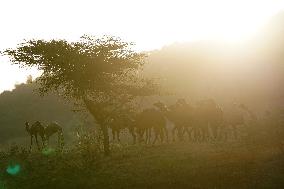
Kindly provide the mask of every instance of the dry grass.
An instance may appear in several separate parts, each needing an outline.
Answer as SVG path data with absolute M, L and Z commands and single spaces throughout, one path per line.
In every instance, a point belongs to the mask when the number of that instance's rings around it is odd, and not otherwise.
M 174 188 L 241 188 L 284 188 L 284 162 L 283 155 L 279 149 L 263 145 L 247 145 L 240 143 L 192 144 L 194 143 L 177 143 L 175 144 L 163 144 L 155 146 L 146 146 L 142 145 L 132 146 L 127 146 L 115 145 L 113 148 L 113 153 L 111 157 L 104 158 L 92 150 L 85 154 L 75 149 L 67 151 L 63 154 L 54 154 L 49 156 L 45 156 L 39 153 L 27 154 L 18 150 L 18 152 L 2 154 L 1 163 L 1 182 L 5 188 L 13 189 L 14 188 L 54 188 L 93 188 L 114 189 L 119 188 L 123 189 L 128 188 L 153 188 L 157 189 Z M 16 162 L 22 165 L 21 172 L 15 176 L 8 175 L 5 171 L 5 166 L 12 162 Z

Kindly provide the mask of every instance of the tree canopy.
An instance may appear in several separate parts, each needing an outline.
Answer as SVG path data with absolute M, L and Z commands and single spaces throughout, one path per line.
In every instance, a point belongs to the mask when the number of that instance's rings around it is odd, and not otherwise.
M 141 84 L 142 80 L 137 78 L 137 72 L 144 64 L 145 53 L 136 53 L 132 48 L 134 43 L 123 42 L 120 38 L 109 36 L 98 38 L 86 35 L 81 37 L 81 40 L 77 42 L 69 42 L 65 40 L 53 40 L 49 41 L 41 40 L 30 40 L 20 44 L 16 49 L 8 49 L 3 53 L 10 56 L 12 63 L 23 66 L 32 67 L 36 66 L 38 69 L 43 71 L 42 75 L 39 79 L 41 84 L 40 92 L 45 93 L 51 90 L 58 90 L 65 95 L 79 98 L 87 94 L 96 96 L 101 94 L 102 92 L 109 93 L 131 94 L 135 95 L 135 89 L 138 89 L 136 84 Z

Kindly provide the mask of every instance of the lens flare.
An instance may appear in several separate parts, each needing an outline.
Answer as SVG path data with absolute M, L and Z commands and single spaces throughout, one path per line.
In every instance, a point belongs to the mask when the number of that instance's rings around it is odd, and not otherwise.
M 55 153 L 55 149 L 48 147 L 46 149 L 45 147 L 42 151 L 42 154 L 46 156 L 53 155 Z
M 20 171 L 21 170 L 21 166 L 18 164 L 14 164 L 16 165 L 9 165 L 6 170 L 7 173 L 14 176 L 17 175 Z

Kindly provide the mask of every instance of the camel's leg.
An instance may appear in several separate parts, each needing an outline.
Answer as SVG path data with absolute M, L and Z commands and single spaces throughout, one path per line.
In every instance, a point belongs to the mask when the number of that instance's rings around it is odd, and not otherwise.
M 202 129 L 202 142 L 203 142 L 207 141 L 209 137 L 209 133 L 208 126 L 203 126 Z
M 139 142 L 140 144 L 143 140 L 144 135 L 145 131 L 145 129 L 140 129 L 136 132 L 138 132 L 139 138 Z
M 203 127 L 201 125 L 198 129 L 198 142 L 202 142 L 204 137 Z
M 210 140 L 210 135 L 209 128 L 207 125 L 205 128 L 205 141 L 209 142 L 208 141 Z
M 155 130 L 154 131 L 154 135 L 155 133 L 154 139 L 152 144 L 153 146 L 156 142 L 156 141 L 158 138 L 159 133 Z
M 179 140 L 182 141 L 183 141 L 182 131 L 182 127 L 180 126 L 178 126 L 177 131 Z
M 173 127 L 172 132 L 173 142 L 175 142 L 175 138 L 176 130 L 178 129 L 175 125 L 174 128 Z
M 196 127 L 194 129 L 194 136 L 193 137 L 195 142 L 197 142 L 199 139 L 199 129 L 200 128 Z
M 224 131 L 223 125 L 219 125 L 218 127 L 217 134 L 217 138 L 216 139 L 220 141 L 222 139 L 223 131 L 224 133 L 223 129 Z
M 190 141 L 192 141 L 192 137 L 191 137 L 193 129 L 194 128 L 190 128 L 190 129 L 187 127 L 185 127 L 185 131 L 188 135 Z
M 145 131 L 145 142 L 147 145 L 148 141 L 149 136 L 147 135 L 149 135 L 148 128 L 146 128 Z
M 165 133 L 166 138 L 166 142 L 169 143 L 168 131 L 166 127 L 163 128 L 163 129 Z
M 191 128 L 191 129 L 189 133 L 189 136 L 192 142 L 193 141 L 195 140 L 195 132 L 196 128 L 192 127 Z
M 58 132 L 58 146 L 60 150 L 63 150 L 64 141 L 63 134 L 62 132 Z
M 149 145 L 151 142 L 151 138 L 152 128 L 149 128 L 149 132 L 148 130 L 149 134 Z
M 197 136 L 198 139 L 198 142 L 201 142 L 202 138 L 202 128 L 198 128 L 197 133 L 198 138 Z
M 146 131 L 146 144 L 150 144 L 151 142 L 151 128 L 147 128 Z
M 42 143 L 43 149 L 45 146 L 45 144 L 44 137 L 41 136 Z
M 33 135 L 31 135 L 30 146 L 30 151 L 31 153 L 33 142 Z
M 159 133 L 161 141 L 162 144 L 164 140 L 164 135 L 163 128 L 161 128 L 160 130 L 159 128 Z
M 147 131 L 147 144 L 150 144 L 151 142 L 151 128 L 148 128 Z
M 119 143 L 120 141 L 120 130 L 118 129 L 116 133 L 117 139 Z
M 205 136 L 205 140 L 203 140 L 208 142 L 209 141 L 211 137 L 210 134 L 209 125 L 207 124 L 205 124 L 204 129 Z
M 138 138 L 139 142 L 140 143 L 144 141 L 144 139 L 145 129 L 138 129 L 137 131 L 139 139 Z
M 202 128 L 198 128 L 198 142 L 201 142 L 203 137 L 203 132 Z
M 61 135 L 59 131 L 58 134 L 58 146 L 60 150 L 61 145 L 60 142 L 61 144 L 60 138 L 61 140 Z
M 37 134 L 36 133 L 35 137 L 38 150 L 40 150 L 40 148 L 38 142 Z
M 115 131 L 116 130 L 112 129 L 112 133 L 113 143 L 115 140 Z
M 219 133 L 218 140 L 223 141 L 227 141 L 227 134 L 228 136 L 227 126 L 222 125 L 222 126 L 219 127 Z
M 187 126 L 184 126 L 183 129 L 183 134 L 184 136 L 186 132 L 189 136 L 189 131 Z
M 128 128 L 130 133 L 131 133 L 131 134 L 133 138 L 133 144 L 137 143 L 136 142 L 136 136 L 134 130 L 134 128 Z
M 201 131 L 201 140 L 199 141 L 204 142 L 205 138 L 205 132 L 203 126 L 200 131 Z
M 198 128 L 194 127 L 193 126 L 192 131 L 193 135 L 192 133 L 192 139 L 194 142 L 197 141 L 197 136 L 198 138 L 197 133 Z
M 218 141 L 222 140 L 224 130 L 223 132 L 224 129 L 223 126 L 219 126 L 218 128 L 217 135 L 217 140 L 220 140 Z
M 47 145 L 48 147 L 49 145 L 49 135 L 46 139 Z
M 212 124 L 211 126 L 213 139 L 216 140 L 218 136 L 218 125 L 216 124 Z
M 60 143 L 61 147 L 60 145 L 61 149 L 62 150 L 63 150 L 64 144 L 64 139 L 63 132 L 60 132 L 61 145 Z

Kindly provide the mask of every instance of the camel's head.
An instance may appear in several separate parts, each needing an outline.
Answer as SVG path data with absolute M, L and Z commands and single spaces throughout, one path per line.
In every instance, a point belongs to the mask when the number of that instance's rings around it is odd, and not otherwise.
M 28 121 L 26 121 L 25 124 L 25 128 L 27 132 L 30 132 L 30 125 Z
M 183 98 L 181 98 L 177 100 L 176 104 L 179 105 L 183 105 L 187 104 L 185 99 Z
M 246 105 L 242 104 L 239 104 L 239 108 L 246 110 L 248 109 Z
M 156 101 L 153 105 L 162 111 L 168 111 L 168 110 L 167 106 L 163 103 L 159 101 L 157 103 Z

